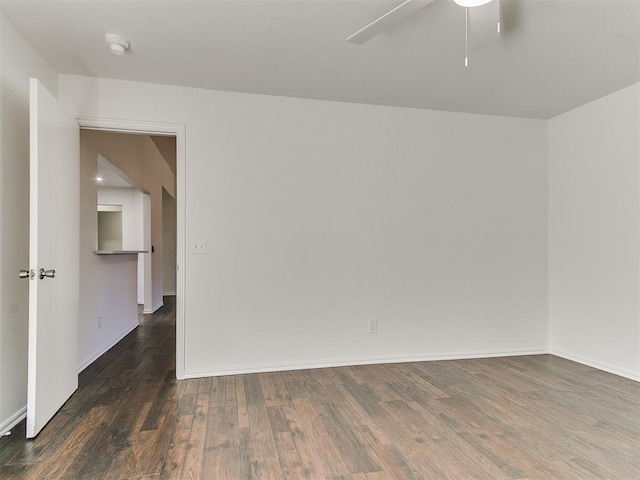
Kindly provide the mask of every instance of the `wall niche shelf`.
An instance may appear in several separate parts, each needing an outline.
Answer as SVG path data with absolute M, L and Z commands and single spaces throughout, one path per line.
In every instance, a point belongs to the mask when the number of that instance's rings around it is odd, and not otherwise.
M 96 256 L 97 255 L 122 255 L 131 254 L 148 253 L 148 250 L 99 250 L 95 251 Z

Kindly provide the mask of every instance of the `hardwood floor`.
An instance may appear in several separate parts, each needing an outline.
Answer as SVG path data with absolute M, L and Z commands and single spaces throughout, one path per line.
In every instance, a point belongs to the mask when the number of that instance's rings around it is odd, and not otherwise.
M 175 307 L 170 297 L 155 315 L 140 317 L 142 325 L 80 375 L 80 388 L 34 441 L 24 440 L 24 422 L 14 429 L 12 436 L 0 438 L 0 479 L 232 479 L 320 479 L 363 480 L 398 479 L 640 479 L 640 384 L 549 355 L 509 358 L 361 366 L 243 375 L 175 381 Z

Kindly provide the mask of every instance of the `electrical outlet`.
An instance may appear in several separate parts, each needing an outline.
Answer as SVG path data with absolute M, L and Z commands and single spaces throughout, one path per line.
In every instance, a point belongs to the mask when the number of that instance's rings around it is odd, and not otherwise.
M 102 325 L 102 318 L 103 317 L 99 316 L 97 318 L 97 329 L 101 329 Z
M 369 320 L 368 323 L 368 333 L 371 334 L 377 334 L 377 320 Z

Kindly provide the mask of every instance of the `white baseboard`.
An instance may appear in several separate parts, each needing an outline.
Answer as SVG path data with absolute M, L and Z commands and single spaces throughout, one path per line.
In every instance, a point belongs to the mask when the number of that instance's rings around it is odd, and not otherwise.
M 163 301 L 162 301 L 151 309 L 145 309 L 143 310 L 143 314 L 151 314 L 155 312 L 159 309 L 164 305 Z
M 163 296 L 176 296 L 176 292 L 165 292 L 164 291 Z
M 613 366 L 603 363 L 584 358 L 580 356 L 569 353 L 556 349 L 550 349 L 550 354 L 572 361 L 600 370 L 626 378 L 640 382 L 640 376 L 634 372 L 623 370 Z
M 94 354 L 82 363 L 79 368 L 78 373 L 80 373 L 101 356 L 109 350 L 114 346 L 127 335 L 132 331 L 140 325 L 136 321 L 136 323 L 127 328 L 107 343 Z
M 26 417 L 26 412 L 27 408 L 25 404 L 25 406 L 11 416 L 0 424 L 0 435 L 10 431 L 13 428 Z
M 337 367 L 374 364 L 418 362 L 444 360 L 453 360 L 517 356 L 548 354 L 548 349 L 536 349 L 534 350 L 511 350 L 491 352 L 479 352 L 457 353 L 435 355 L 366 357 L 322 360 L 311 362 L 280 364 L 271 364 L 240 366 L 212 370 L 190 371 L 186 368 L 184 378 L 196 378 L 255 373 Z

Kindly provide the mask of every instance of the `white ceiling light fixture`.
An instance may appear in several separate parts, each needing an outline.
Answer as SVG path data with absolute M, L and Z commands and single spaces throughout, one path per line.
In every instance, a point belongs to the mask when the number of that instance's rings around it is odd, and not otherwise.
M 124 36 L 120 34 L 116 33 L 106 33 L 105 36 L 105 40 L 109 45 L 112 53 L 116 55 L 120 56 L 124 55 L 125 51 L 130 48 L 130 43 L 128 39 Z
M 460 6 L 466 8 L 471 8 L 480 6 L 484 5 L 488 3 L 493 0 L 454 0 L 455 3 Z

